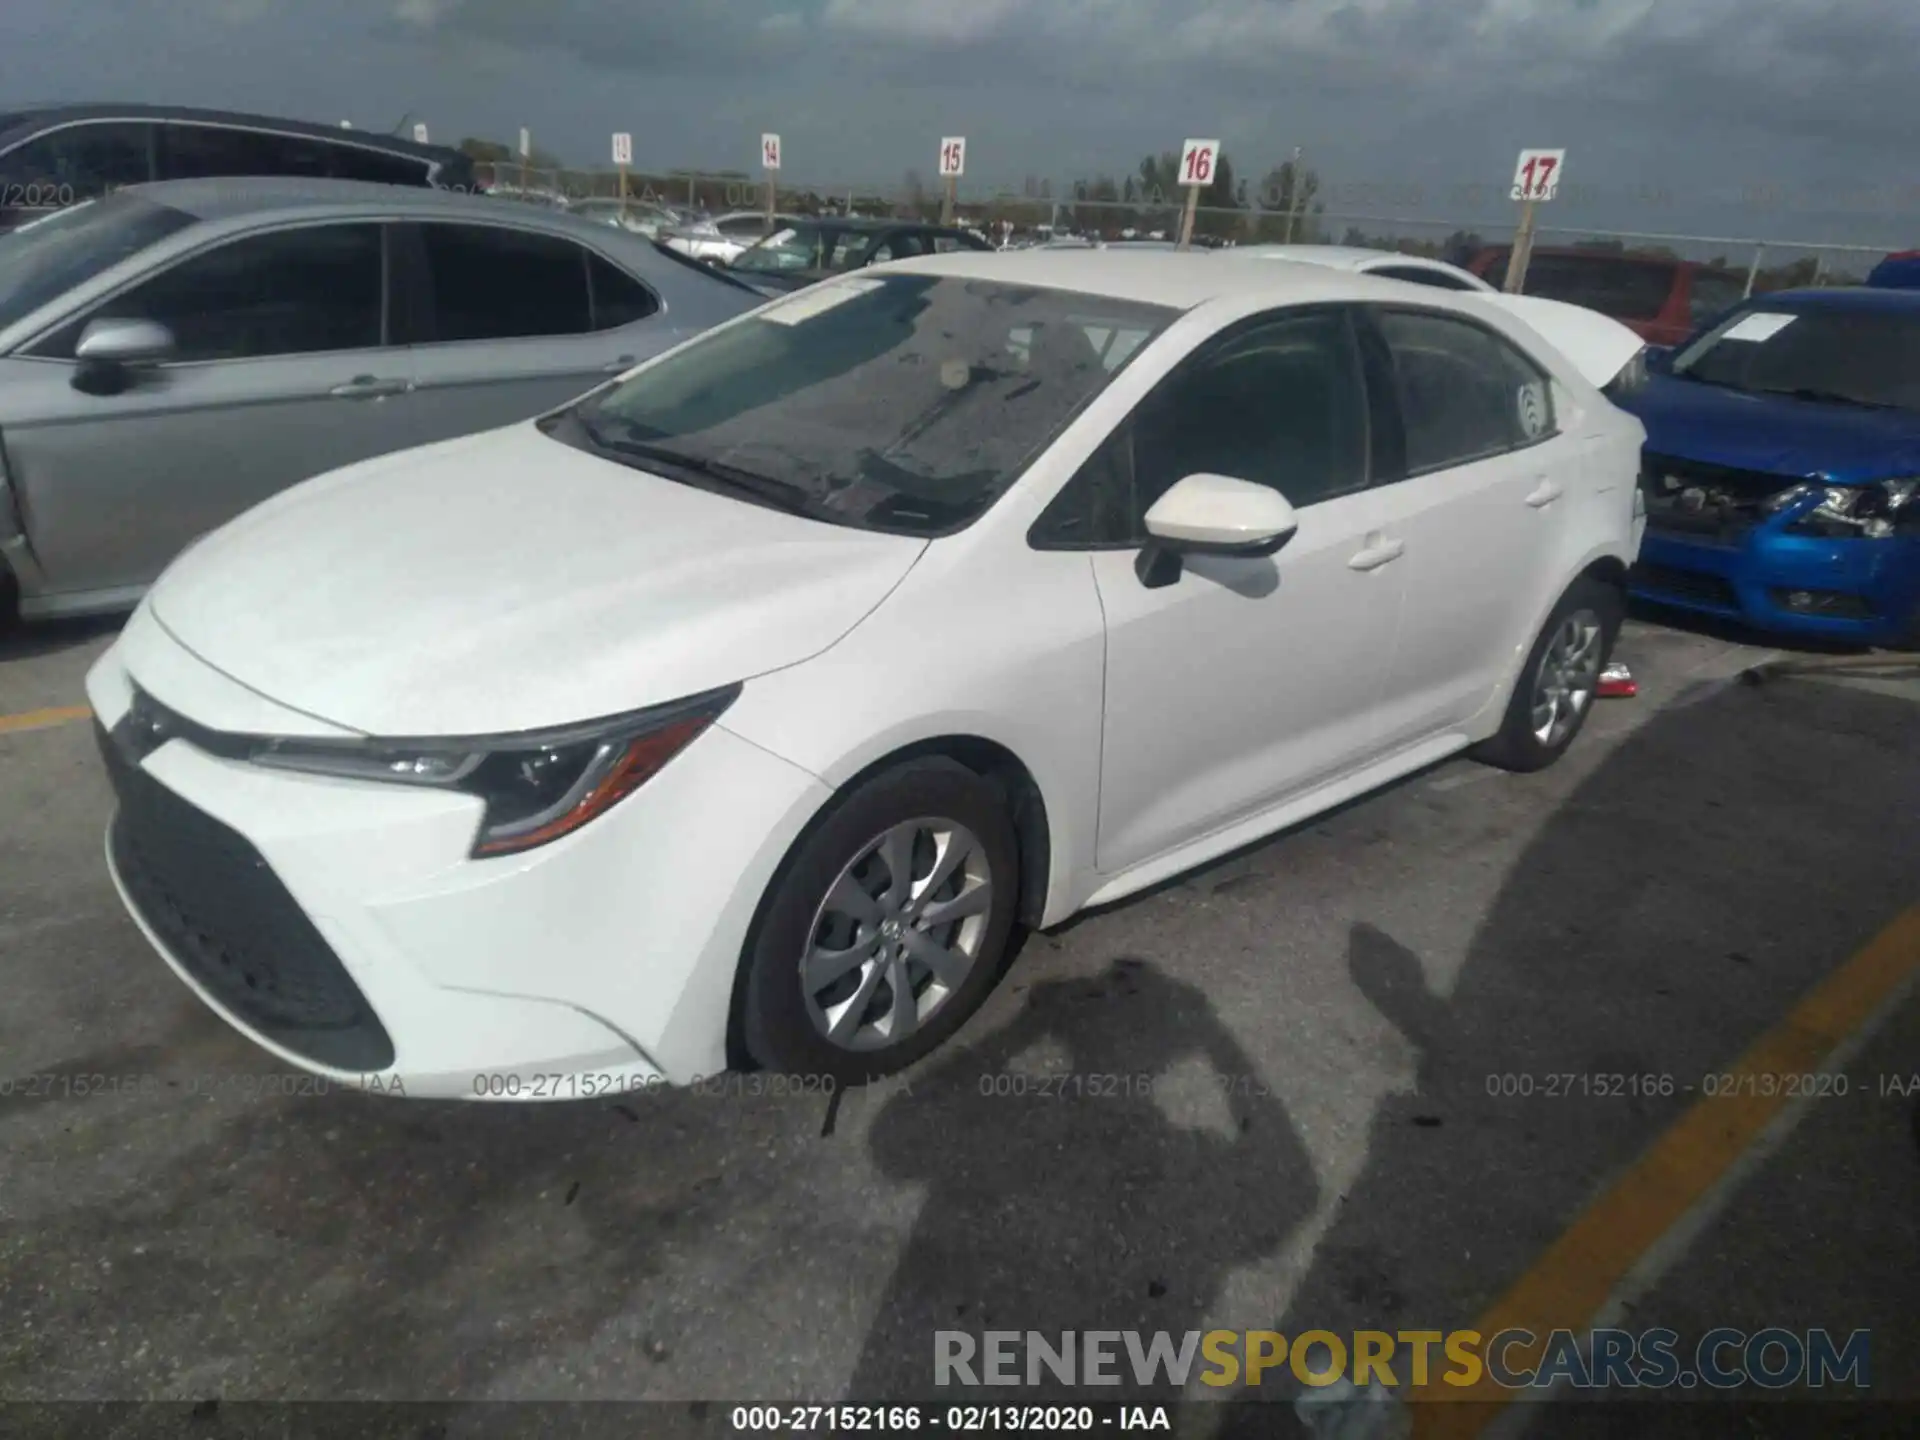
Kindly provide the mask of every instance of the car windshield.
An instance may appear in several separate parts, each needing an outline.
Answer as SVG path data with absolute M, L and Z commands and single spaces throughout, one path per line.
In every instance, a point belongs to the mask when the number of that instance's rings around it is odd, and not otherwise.
M 0 330 L 13 324 L 59 296 L 171 234 L 194 223 L 190 214 L 123 193 L 66 207 L 0 236 Z
M 1761 303 L 1739 310 L 1677 354 L 1671 366 L 1673 374 L 1697 381 L 1752 392 L 1778 393 L 1833 403 L 1920 410 L 1920 310 L 1811 306 L 1795 309 Z
M 785 225 L 745 250 L 731 262 L 736 268 L 761 273 L 778 273 L 800 271 L 843 271 L 856 269 L 878 232 L 819 224 Z
M 945 533 L 976 519 L 1142 346 L 1178 315 L 1168 308 L 959 277 L 903 275 L 830 280 L 703 337 L 566 412 L 549 434 L 646 470 L 844 525 L 909 534 Z

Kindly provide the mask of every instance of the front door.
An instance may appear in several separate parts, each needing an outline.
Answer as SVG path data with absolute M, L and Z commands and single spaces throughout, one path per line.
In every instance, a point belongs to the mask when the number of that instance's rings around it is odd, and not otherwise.
M 75 318 L 9 365 L 5 424 L 8 459 L 48 596 L 112 592 L 146 585 L 191 540 L 301 479 L 413 443 L 406 351 L 384 344 L 382 226 L 356 223 L 300 226 L 249 235 L 188 257 Z M 135 382 L 119 394 L 89 394 L 74 388 L 75 346 L 89 321 L 100 318 L 145 318 L 166 325 L 177 341 L 172 361 L 134 372 Z
M 1122 498 L 1110 523 L 1126 537 L 1125 547 L 1096 551 L 1092 561 L 1108 629 L 1098 845 L 1098 869 L 1112 874 L 1240 821 L 1360 766 L 1376 745 L 1373 717 L 1389 656 L 1398 606 L 1399 569 L 1378 535 L 1371 475 L 1368 403 L 1352 319 L 1342 308 L 1274 312 L 1240 325 L 1196 352 L 1149 396 L 1094 461 L 1100 484 Z M 1147 508 L 1180 478 L 1205 471 L 1274 486 L 1296 507 L 1300 528 L 1275 556 L 1264 558 L 1189 557 L 1174 584 L 1149 588 L 1135 570 Z

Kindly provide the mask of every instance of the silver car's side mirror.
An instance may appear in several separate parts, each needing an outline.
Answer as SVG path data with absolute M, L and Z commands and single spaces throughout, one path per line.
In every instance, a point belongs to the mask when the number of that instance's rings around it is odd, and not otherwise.
M 175 337 L 168 327 L 155 321 L 133 318 L 116 319 L 102 318 L 88 322 L 75 349 L 77 364 L 70 383 L 84 393 L 104 396 L 122 393 L 134 382 L 133 372 L 137 367 L 154 364 L 171 356 L 175 350 Z
M 91 321 L 84 330 L 74 353 L 79 361 L 124 365 L 158 362 L 171 356 L 175 349 L 175 337 L 168 327 L 156 321 L 135 318 L 117 319 L 104 318 Z

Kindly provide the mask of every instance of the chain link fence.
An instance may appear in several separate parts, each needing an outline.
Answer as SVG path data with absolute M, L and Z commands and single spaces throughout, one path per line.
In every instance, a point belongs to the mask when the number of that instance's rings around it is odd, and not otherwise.
M 1673 203 L 1662 191 L 1638 190 L 1622 195 L 1569 189 L 1540 219 L 1536 250 L 1558 248 L 1650 258 L 1687 260 L 1730 271 L 1752 290 L 1858 282 L 1884 255 L 1915 243 L 1894 238 L 1849 240 L 1791 238 L 1795 220 L 1818 218 L 1825 229 L 1920 229 L 1907 204 L 1860 207 L 1850 216 L 1831 205 L 1789 204 L 1781 196 L 1741 194 L 1725 203 L 1737 215 L 1765 216 L 1767 228 L 1723 234 L 1621 229 L 1571 221 L 1628 203 L 1645 212 Z M 1512 244 L 1518 217 L 1499 188 L 1475 184 L 1440 188 L 1411 185 L 1338 185 L 1324 192 L 1330 199 L 1389 203 L 1332 208 L 1310 188 L 1296 207 L 1282 195 L 1255 196 L 1233 207 L 1202 205 L 1196 210 L 1195 243 L 1202 246 L 1286 243 L 1347 244 L 1460 261 L 1480 250 Z M 1171 240 L 1178 232 L 1184 197 L 1092 198 L 1098 187 L 1041 184 L 1038 194 L 1016 194 L 961 184 L 955 218 L 997 242 L 1020 243 L 1070 236 L 1111 241 L 1130 239 Z M 945 199 L 939 190 L 916 185 L 799 184 L 775 174 L 775 207 L 781 213 L 939 219 Z M 736 172 L 632 171 L 625 177 L 629 200 L 711 215 L 765 209 L 768 177 Z M 479 183 L 494 193 L 548 203 L 619 197 L 621 176 L 607 168 L 553 169 L 502 163 L 476 166 Z

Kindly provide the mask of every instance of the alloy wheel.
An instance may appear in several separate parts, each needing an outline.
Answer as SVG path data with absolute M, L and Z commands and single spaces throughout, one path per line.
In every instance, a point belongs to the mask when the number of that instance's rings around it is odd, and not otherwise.
M 1604 635 L 1601 618 L 1591 608 L 1572 611 L 1560 620 L 1543 654 L 1537 671 L 1532 699 L 1531 718 L 1533 737 L 1550 750 L 1564 744 L 1596 694 Z
M 800 979 L 809 1015 L 817 1031 L 837 1048 L 870 1052 L 903 1043 L 929 1021 L 965 983 L 979 959 L 994 905 L 993 879 L 985 848 L 970 829 L 950 819 L 929 817 L 900 822 L 866 844 L 841 871 L 818 908 L 800 964 Z

